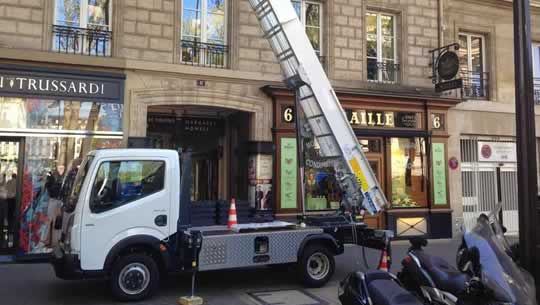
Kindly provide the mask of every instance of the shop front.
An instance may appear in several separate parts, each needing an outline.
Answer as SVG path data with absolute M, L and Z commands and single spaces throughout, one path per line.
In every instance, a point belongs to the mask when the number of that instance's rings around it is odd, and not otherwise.
M 124 76 L 119 74 L 101 73 L 53 69 L 44 67 L 3 65 L 0 70 L 0 255 L 16 255 L 21 259 L 42 255 L 51 252 L 60 234 L 60 208 L 80 163 L 85 154 L 93 149 L 122 147 L 122 131 Z
M 435 238 L 451 237 L 452 228 L 451 213 L 448 195 L 447 163 L 446 150 L 447 145 L 446 118 L 448 108 L 456 103 L 451 100 L 433 98 L 373 96 L 354 92 L 337 91 L 337 95 L 341 102 L 347 117 L 356 134 L 365 154 L 391 205 L 381 216 L 369 216 L 366 220 L 369 226 L 394 230 L 398 238 L 423 235 Z M 318 143 L 314 140 L 304 140 L 305 180 L 305 204 L 301 207 L 299 175 L 297 169 L 296 138 L 295 133 L 293 95 L 290 91 L 279 87 L 266 87 L 262 89 L 274 98 L 274 136 L 277 153 L 276 170 L 276 208 L 278 215 L 292 215 L 302 213 L 326 213 L 337 209 L 340 204 L 341 192 L 335 179 L 332 163 L 320 157 L 318 153 Z

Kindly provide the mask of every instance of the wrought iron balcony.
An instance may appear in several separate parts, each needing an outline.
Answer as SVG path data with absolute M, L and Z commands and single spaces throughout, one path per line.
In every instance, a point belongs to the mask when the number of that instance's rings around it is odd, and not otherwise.
M 111 56 L 110 48 L 111 50 L 112 32 L 106 30 L 90 28 L 81 28 L 57 25 L 53 25 L 52 29 L 53 35 L 53 44 L 52 49 L 57 52 L 61 53 L 87 55 L 100 56 Z
M 461 91 L 461 97 L 464 99 L 489 99 L 489 72 L 483 72 L 483 73 L 471 71 L 462 70 L 460 73 L 461 77 L 463 80 L 463 87 Z
M 229 47 L 225 45 L 197 42 L 199 41 L 181 40 L 181 63 L 188 65 L 201 66 L 215 68 L 228 68 L 229 62 Z
M 536 105 L 540 105 L 540 78 L 535 78 L 533 79 L 534 89 L 534 97 L 535 103 Z
M 372 82 L 389 84 L 398 83 L 399 81 L 399 77 L 400 65 L 392 62 L 377 62 L 368 58 L 367 65 L 367 77 L 368 81 Z

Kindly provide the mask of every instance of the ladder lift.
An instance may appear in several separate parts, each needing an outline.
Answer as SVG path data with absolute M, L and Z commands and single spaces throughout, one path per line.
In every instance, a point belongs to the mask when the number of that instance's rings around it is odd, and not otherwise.
M 361 207 L 371 214 L 379 214 L 386 205 L 387 201 L 374 174 L 350 125 L 337 97 L 294 9 L 289 0 L 248 0 L 256 14 L 266 38 L 282 68 L 286 85 L 296 93 L 296 112 L 301 108 L 305 115 L 306 124 L 302 126 L 298 123 L 300 119 L 296 115 L 297 137 L 299 133 L 299 128 L 303 128 L 315 138 L 320 147 L 320 153 L 323 158 L 333 161 L 337 179 L 344 193 L 344 204 L 349 208 L 357 209 Z

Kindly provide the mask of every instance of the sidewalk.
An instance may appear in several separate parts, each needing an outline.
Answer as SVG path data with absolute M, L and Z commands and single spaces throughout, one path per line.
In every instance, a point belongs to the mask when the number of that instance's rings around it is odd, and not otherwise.
M 205 304 L 216 305 L 269 305 L 278 304 L 301 305 L 328 305 L 339 304 L 337 297 L 337 285 L 350 271 L 365 270 L 360 247 L 347 246 L 344 254 L 336 257 L 336 271 L 332 281 L 322 288 L 316 289 L 306 289 L 297 283 L 294 273 L 267 267 L 244 270 L 235 270 L 200 273 L 198 295 L 204 298 Z M 0 305 L 98 305 L 127 304 L 114 301 L 108 291 L 108 282 L 101 280 L 65 281 L 56 278 L 50 265 L 44 264 L 29 264 L 25 265 L 0 265 Z M 170 275 L 163 280 L 159 293 L 152 299 L 142 302 L 129 304 L 146 305 L 175 305 L 177 297 L 188 294 L 190 283 L 190 275 Z M 455 256 L 460 240 L 431 240 L 426 251 L 441 256 L 452 264 L 455 264 Z M 393 259 L 392 272 L 397 272 L 400 267 L 400 262 L 405 255 L 409 244 L 403 241 L 392 242 L 393 248 Z M 379 258 L 380 252 L 365 249 L 369 267 L 375 268 Z

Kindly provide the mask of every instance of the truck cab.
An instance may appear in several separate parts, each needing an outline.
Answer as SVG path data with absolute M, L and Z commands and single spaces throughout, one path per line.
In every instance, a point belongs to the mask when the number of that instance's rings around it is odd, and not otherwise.
M 137 149 L 96 150 L 89 154 L 81 164 L 65 206 L 64 226 L 59 246 L 55 249 L 53 261 L 57 276 L 66 279 L 72 279 L 102 276 L 116 276 L 123 279 L 112 285 L 119 295 L 124 295 L 124 299 L 129 299 L 129 295 L 140 296 L 139 289 L 152 291 L 155 287 L 148 287 L 159 270 L 167 267 L 167 250 L 166 243 L 171 235 L 176 233 L 176 222 L 179 212 L 180 173 L 178 152 L 171 150 Z M 136 263 L 122 263 L 123 268 L 117 267 L 119 259 L 127 259 Z M 148 262 L 150 258 L 153 262 L 146 264 L 136 261 L 140 260 Z M 128 288 L 130 281 L 133 289 Z

